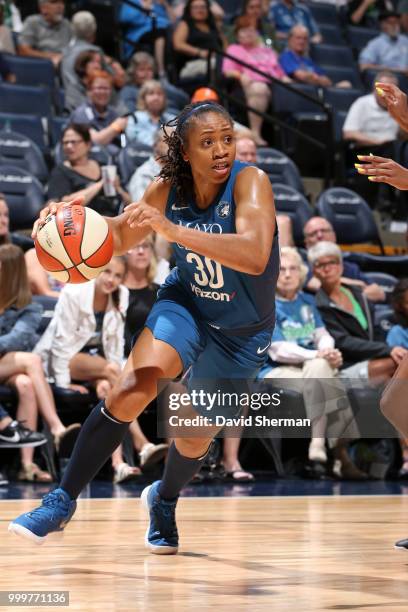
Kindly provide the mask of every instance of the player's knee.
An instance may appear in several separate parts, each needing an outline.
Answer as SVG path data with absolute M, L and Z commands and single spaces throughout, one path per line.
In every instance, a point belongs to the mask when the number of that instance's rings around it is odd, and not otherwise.
M 157 396 L 157 386 L 162 372 L 156 367 L 139 368 L 133 371 L 126 371 L 122 373 L 109 394 L 106 400 L 106 404 L 110 411 L 119 418 L 126 420 L 132 420 Z

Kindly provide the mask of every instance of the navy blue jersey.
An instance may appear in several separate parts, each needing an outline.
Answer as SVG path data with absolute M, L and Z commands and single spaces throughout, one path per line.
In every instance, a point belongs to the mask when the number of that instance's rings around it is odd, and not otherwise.
M 173 244 L 176 266 L 166 281 L 165 285 L 171 285 L 175 283 L 183 288 L 187 300 L 191 302 L 202 320 L 214 327 L 236 335 L 255 333 L 262 329 L 273 328 L 275 315 L 275 290 L 279 269 L 279 251 L 277 231 L 275 234 L 269 260 L 265 270 L 261 275 L 253 275 L 233 270 L 178 244 Z M 175 224 L 214 234 L 236 233 L 235 221 L 236 207 L 233 194 L 236 178 L 239 172 L 249 165 L 235 160 L 229 177 L 221 187 L 213 203 L 205 210 L 198 209 L 194 201 L 190 201 L 186 207 L 179 207 L 176 200 L 174 187 L 170 190 L 165 213 L 167 218 Z

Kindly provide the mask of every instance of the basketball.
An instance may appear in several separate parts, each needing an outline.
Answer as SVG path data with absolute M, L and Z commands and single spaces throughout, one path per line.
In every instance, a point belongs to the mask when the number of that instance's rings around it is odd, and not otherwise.
M 37 233 L 35 241 L 35 247 L 38 258 L 43 268 L 59 281 L 67 283 L 83 283 L 96 278 L 113 257 L 113 237 L 106 220 L 94 210 L 80 205 L 65 205 L 60 207 L 55 215 L 49 215 Z

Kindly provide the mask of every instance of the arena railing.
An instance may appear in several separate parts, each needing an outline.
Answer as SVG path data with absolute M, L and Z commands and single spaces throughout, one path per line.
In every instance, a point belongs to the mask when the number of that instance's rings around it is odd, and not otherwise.
M 210 48 L 207 64 L 207 76 L 208 84 L 224 99 L 235 104 L 247 112 L 252 112 L 262 117 L 264 121 L 276 128 L 276 125 L 283 130 L 287 130 L 324 153 L 324 184 L 326 188 L 330 186 L 334 177 L 335 155 L 335 144 L 332 107 L 323 101 L 293 87 L 289 83 L 285 83 L 256 67 L 217 48 Z M 271 86 L 275 84 L 288 90 L 292 94 L 311 102 L 316 105 L 321 113 L 325 115 L 327 122 L 327 128 L 324 132 L 325 140 L 319 140 L 283 119 L 273 110 L 266 112 L 259 111 L 233 96 L 222 85 L 222 81 L 212 68 L 212 56 L 216 56 L 216 62 L 222 58 L 228 58 L 265 78 Z M 146 9 L 136 4 L 131 0 L 122 0 L 122 2 L 144 13 L 152 19 L 152 31 L 156 30 L 156 18 L 153 10 Z M 132 46 L 136 52 L 139 48 L 138 42 L 132 41 L 125 36 L 120 35 L 120 39 Z M 120 27 L 116 27 L 116 31 L 120 33 Z
M 333 112 L 332 107 L 323 101 L 293 87 L 290 83 L 286 83 L 276 78 L 254 66 L 222 50 L 215 48 L 211 48 L 209 53 L 207 67 L 207 76 L 210 86 L 215 89 L 220 96 L 247 111 L 252 112 L 262 117 L 264 121 L 275 127 L 277 125 L 282 129 L 287 130 L 318 149 L 324 152 L 324 162 L 325 170 L 324 177 L 325 187 L 330 186 L 334 175 L 335 145 L 333 122 Z M 324 141 L 318 139 L 303 131 L 297 127 L 292 125 L 280 117 L 273 109 L 267 112 L 263 112 L 253 108 L 244 102 L 233 96 L 222 85 L 222 80 L 218 78 L 215 72 L 212 68 L 212 62 L 211 57 L 214 55 L 218 60 L 225 57 L 232 60 L 236 63 L 245 67 L 265 78 L 271 86 L 275 84 L 288 90 L 292 94 L 304 99 L 316 105 L 321 113 L 325 115 L 327 122 L 327 128 L 324 133 L 326 137 Z

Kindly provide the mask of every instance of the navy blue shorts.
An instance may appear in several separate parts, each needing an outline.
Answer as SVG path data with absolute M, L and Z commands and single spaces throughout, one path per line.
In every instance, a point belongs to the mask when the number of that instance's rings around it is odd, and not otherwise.
M 204 379 L 229 379 L 233 378 L 248 379 L 255 379 L 259 370 L 266 362 L 268 349 L 274 329 L 262 330 L 251 336 L 232 336 L 223 334 L 221 330 L 216 329 L 201 320 L 193 311 L 181 289 L 174 285 L 161 287 L 156 301 L 145 323 L 156 339 L 166 342 L 178 352 L 185 371 L 191 366 L 190 377 Z

